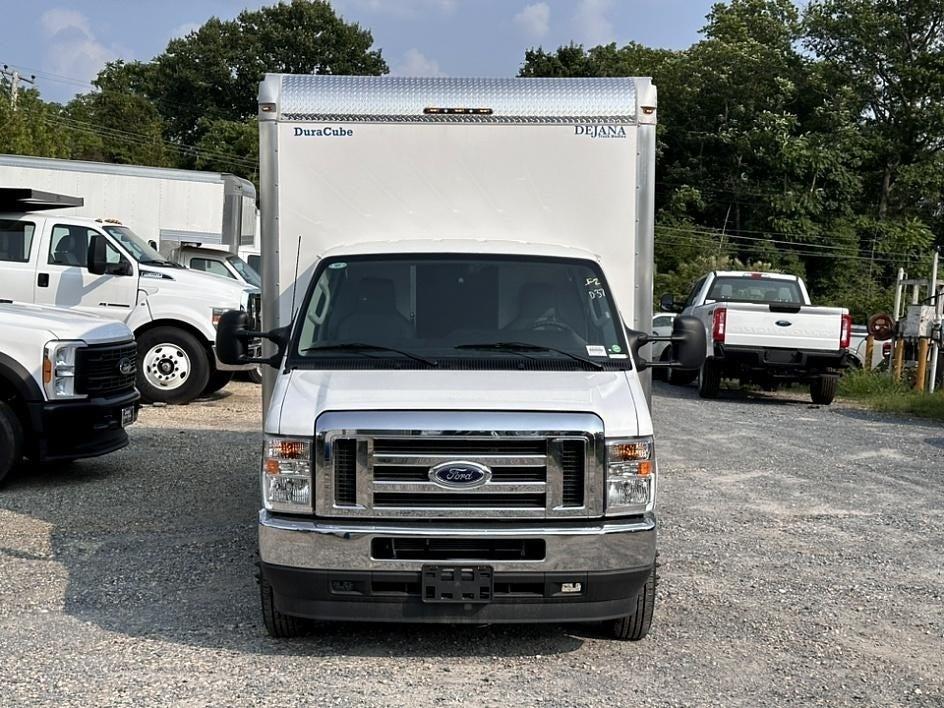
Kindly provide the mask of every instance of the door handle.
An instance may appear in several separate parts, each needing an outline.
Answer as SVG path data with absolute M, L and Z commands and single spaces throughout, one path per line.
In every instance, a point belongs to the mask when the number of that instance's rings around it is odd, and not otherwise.
M 49 287 L 49 273 L 39 273 L 37 280 L 37 287 Z

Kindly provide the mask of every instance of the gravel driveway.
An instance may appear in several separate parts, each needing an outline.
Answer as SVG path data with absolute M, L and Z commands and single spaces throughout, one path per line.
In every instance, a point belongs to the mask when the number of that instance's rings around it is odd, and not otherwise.
M 259 617 L 253 563 L 257 486 L 255 463 L 260 445 L 258 388 L 234 383 L 218 398 L 182 408 L 146 408 L 132 432 L 132 446 L 118 454 L 64 468 L 22 471 L 0 489 L 0 704 L 96 704 L 443 705 L 803 705 L 944 705 L 944 428 L 938 424 L 885 418 L 845 406 L 813 407 L 802 401 L 731 394 L 717 401 L 699 401 L 691 388 L 659 387 L 654 401 L 661 466 L 660 508 L 661 582 L 653 632 L 639 644 L 609 641 L 591 627 L 328 626 L 303 641 L 273 641 L 266 637 Z

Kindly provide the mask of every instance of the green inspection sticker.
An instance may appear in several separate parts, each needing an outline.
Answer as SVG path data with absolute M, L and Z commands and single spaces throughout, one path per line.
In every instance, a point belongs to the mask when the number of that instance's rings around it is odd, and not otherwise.
M 613 353 L 621 353 L 621 347 L 617 344 L 613 344 L 615 345 L 611 345 L 610 350 Z
M 331 263 L 328 267 L 331 269 L 337 269 L 335 270 L 343 269 L 347 267 L 347 263 L 345 262 L 334 262 L 336 263 Z

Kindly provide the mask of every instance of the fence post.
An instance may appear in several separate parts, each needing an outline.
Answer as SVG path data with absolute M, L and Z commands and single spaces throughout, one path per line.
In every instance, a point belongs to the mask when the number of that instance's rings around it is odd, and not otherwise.
M 865 350 L 865 370 L 870 371 L 872 367 L 874 344 L 874 336 L 870 334 L 866 337 Z
M 904 348 L 905 342 L 902 338 L 895 341 L 895 346 L 893 356 L 893 377 L 896 382 L 900 382 L 901 380 L 904 361 Z
M 918 341 L 918 355 L 915 388 L 918 392 L 923 392 L 925 388 L 929 342 L 927 338 L 922 337 Z

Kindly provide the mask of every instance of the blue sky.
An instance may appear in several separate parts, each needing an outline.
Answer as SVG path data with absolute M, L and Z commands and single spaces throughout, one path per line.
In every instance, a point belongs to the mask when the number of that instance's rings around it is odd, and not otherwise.
M 713 0 L 332 0 L 339 14 L 372 30 L 375 41 L 394 73 L 409 75 L 507 76 L 516 74 L 527 48 L 540 45 L 550 49 L 573 40 L 588 46 L 614 41 L 621 45 L 629 41 L 670 48 L 684 48 L 696 40 Z M 0 14 L 6 27 L 0 45 L 0 62 L 37 76 L 37 83 L 45 99 L 63 100 L 90 88 L 88 83 L 107 60 L 118 58 L 146 60 L 161 52 L 172 37 L 186 34 L 212 16 L 231 18 L 243 9 L 273 3 L 217 0 L 0 0 Z

